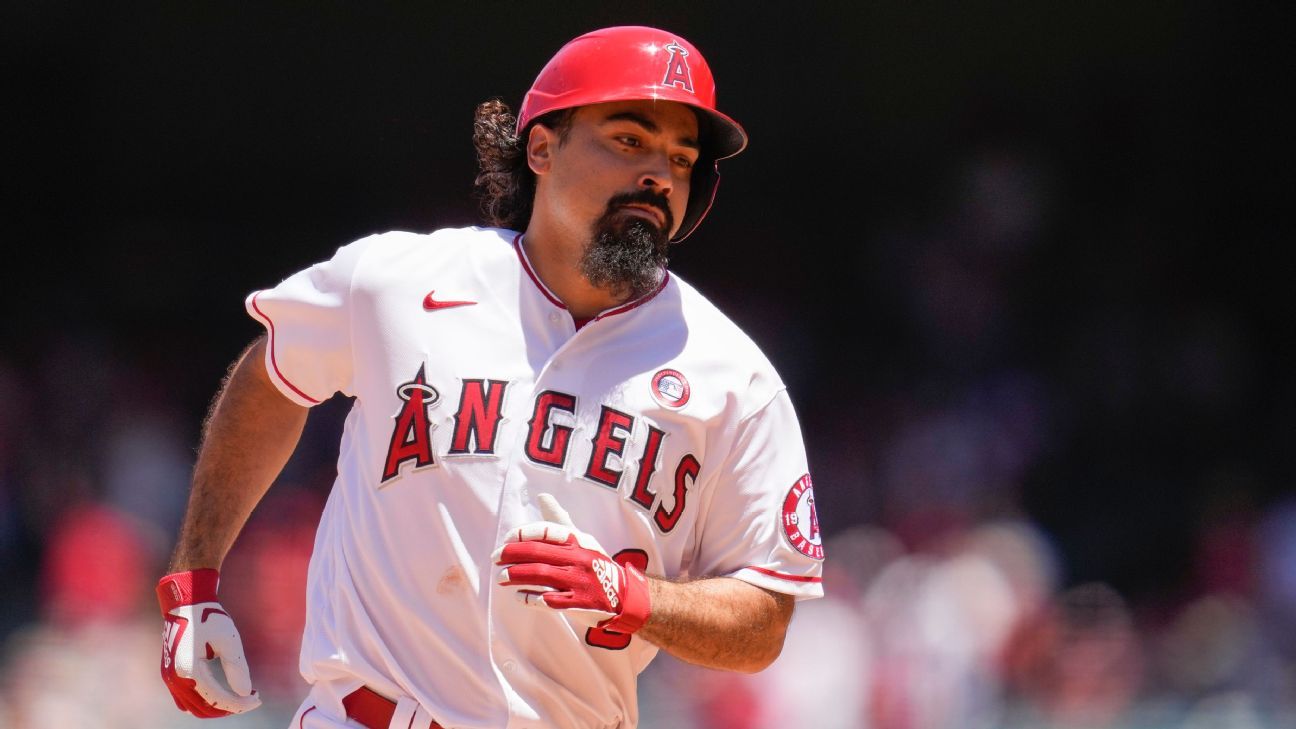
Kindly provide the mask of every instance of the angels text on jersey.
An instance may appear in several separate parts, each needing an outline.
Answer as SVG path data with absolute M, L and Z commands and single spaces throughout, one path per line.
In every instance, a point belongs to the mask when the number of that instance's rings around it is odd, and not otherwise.
M 577 395 L 546 389 L 534 395 L 525 427 L 522 448 L 526 459 L 535 466 L 573 472 L 588 482 L 619 492 L 628 471 L 634 471 L 630 500 L 653 515 L 651 520 L 664 535 L 673 531 L 687 505 L 688 491 L 701 471 L 701 462 L 691 453 L 685 453 L 673 464 L 660 464 L 663 443 L 668 433 L 641 414 L 631 414 L 602 403 L 587 449 L 577 442 Z M 445 453 L 434 454 L 432 409 L 445 399 L 437 388 L 429 383 L 422 365 L 411 379 L 395 389 L 400 402 L 379 481 L 380 488 L 408 473 L 439 465 L 440 458 L 470 455 L 496 457 L 509 381 L 484 378 L 462 380 L 460 396 L 453 417 L 453 433 Z M 663 482 L 669 487 L 669 500 L 660 491 Z M 683 377 L 669 370 L 673 378 Z

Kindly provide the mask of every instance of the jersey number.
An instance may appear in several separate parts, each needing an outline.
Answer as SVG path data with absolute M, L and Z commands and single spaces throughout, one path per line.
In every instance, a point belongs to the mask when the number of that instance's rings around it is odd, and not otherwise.
M 586 643 L 591 646 L 611 650 L 623 650 L 630 644 L 632 636 L 628 634 L 597 628 L 588 628 L 585 638 Z M 625 549 L 612 556 L 612 560 L 623 566 L 632 565 L 642 572 L 646 573 L 649 561 L 646 552 L 640 549 Z

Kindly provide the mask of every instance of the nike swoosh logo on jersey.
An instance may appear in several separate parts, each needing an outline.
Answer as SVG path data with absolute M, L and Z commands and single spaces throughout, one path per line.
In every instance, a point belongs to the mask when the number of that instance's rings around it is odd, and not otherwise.
M 478 302 L 472 301 L 439 301 L 434 298 L 434 290 L 428 293 L 423 302 L 423 306 L 425 310 L 430 311 L 462 306 L 474 305 Z

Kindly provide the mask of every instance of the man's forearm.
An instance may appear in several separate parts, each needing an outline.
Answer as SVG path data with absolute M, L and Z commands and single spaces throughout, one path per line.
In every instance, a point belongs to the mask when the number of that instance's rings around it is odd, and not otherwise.
M 285 398 L 270 382 L 263 363 L 265 339 L 261 338 L 248 348 L 232 368 L 205 425 L 187 510 L 170 567 L 171 572 L 209 567 L 218 568 L 254 507 L 271 485 L 292 453 L 300 437 L 308 411 Z
M 752 673 L 767 667 L 780 654 L 795 600 L 790 596 L 771 592 L 733 578 L 712 578 L 679 583 L 659 578 L 649 578 L 652 610 L 648 622 L 635 634 L 662 648 L 677 658 L 703 667 Z

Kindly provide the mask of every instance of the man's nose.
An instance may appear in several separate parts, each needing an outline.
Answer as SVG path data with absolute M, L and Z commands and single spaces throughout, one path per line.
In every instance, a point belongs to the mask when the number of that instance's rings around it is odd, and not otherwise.
M 671 173 L 668 160 L 664 158 L 655 160 L 641 172 L 639 179 L 640 188 L 653 190 L 661 195 L 669 197 L 673 189 Z

